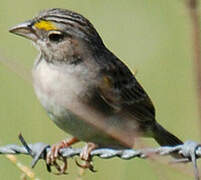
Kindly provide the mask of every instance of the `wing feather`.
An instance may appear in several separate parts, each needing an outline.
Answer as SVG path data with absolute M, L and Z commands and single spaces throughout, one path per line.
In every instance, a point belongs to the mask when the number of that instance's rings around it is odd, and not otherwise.
M 146 124 L 143 122 L 151 122 L 155 121 L 155 110 L 153 105 L 149 97 L 142 87 L 138 82 L 132 73 L 125 64 L 118 59 L 116 57 L 115 61 L 114 59 L 107 62 L 105 62 L 105 67 L 101 70 L 101 74 L 102 80 L 99 87 L 98 88 L 102 98 L 106 101 L 108 105 L 112 107 L 116 110 L 123 111 L 128 114 L 132 115 L 134 119 L 140 122 L 142 123 L 140 124 Z

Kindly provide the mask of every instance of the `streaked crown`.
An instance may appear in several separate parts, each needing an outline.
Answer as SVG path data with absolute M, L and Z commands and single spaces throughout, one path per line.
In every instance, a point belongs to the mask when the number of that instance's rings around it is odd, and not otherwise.
M 100 37 L 92 24 L 83 16 L 79 14 L 69 10 L 57 8 L 46 10 L 45 10 L 40 13 L 35 19 L 36 22 L 35 22 L 34 26 L 39 29 L 48 30 L 46 31 L 55 30 L 59 30 L 62 26 L 62 28 L 65 27 L 65 32 L 71 35 L 77 36 L 82 38 L 88 41 L 91 41 L 102 44 L 102 41 Z

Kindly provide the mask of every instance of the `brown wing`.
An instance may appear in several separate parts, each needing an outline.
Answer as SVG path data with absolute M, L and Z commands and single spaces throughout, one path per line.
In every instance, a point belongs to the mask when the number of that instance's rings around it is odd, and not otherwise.
M 146 131 L 155 120 L 155 112 L 154 108 L 150 99 L 146 93 L 137 81 L 134 76 L 124 63 L 117 58 L 111 52 L 107 51 L 102 53 L 95 59 L 101 69 L 96 82 L 97 82 L 96 86 L 89 89 L 91 90 L 86 101 L 84 99 L 83 101 L 85 105 L 84 107 L 89 107 L 84 113 L 79 115 L 86 118 L 84 120 L 92 125 L 96 128 L 99 129 L 114 139 L 120 144 L 126 147 L 132 147 L 136 136 L 138 136 L 142 133 L 146 133 Z M 78 114 L 80 113 L 80 109 L 76 109 Z M 110 145 L 114 144 L 113 140 L 110 144 Z M 95 55 L 97 56 L 97 52 Z
M 129 114 L 142 125 L 147 125 L 155 121 L 155 110 L 153 105 L 150 99 L 139 83 L 137 81 L 134 76 L 124 63 L 115 57 L 117 59 L 113 59 L 107 62 L 106 61 L 104 67 L 101 71 L 101 74 L 102 80 L 99 87 L 100 96 L 106 101 L 108 105 L 117 111 L 122 111 Z

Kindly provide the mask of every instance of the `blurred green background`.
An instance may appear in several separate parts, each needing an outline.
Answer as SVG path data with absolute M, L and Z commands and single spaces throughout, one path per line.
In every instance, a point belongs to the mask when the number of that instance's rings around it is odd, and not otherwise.
M 131 69 L 137 70 L 137 77 L 152 99 L 155 105 L 157 113 L 157 120 L 164 126 L 183 140 L 191 139 L 199 142 L 201 129 L 198 115 L 195 85 L 194 71 L 192 58 L 191 25 L 188 12 L 183 1 L 181 0 L 172 1 L 168 0 L 128 0 L 124 1 L 108 0 L 103 1 L 81 0 L 34 0 L 30 1 L 24 0 L 13 1 L 9 0 L 1 0 L 0 5 L 0 53 L 1 61 L 3 56 L 10 60 L 13 70 L 7 67 L 8 63 L 0 63 L 0 145 L 20 143 L 17 137 L 20 131 L 29 142 L 36 142 L 40 141 L 52 144 L 68 136 L 55 126 L 49 119 L 36 98 L 31 85 L 21 77 L 17 75 L 14 71 L 22 71 L 17 64 L 20 64 L 30 71 L 33 63 L 38 53 L 28 40 L 13 35 L 8 32 L 9 27 L 29 19 L 36 15 L 40 10 L 55 7 L 67 8 L 78 12 L 87 17 L 94 25 L 103 39 L 107 47 L 121 59 L 127 63 Z M 190 175 L 193 171 L 190 165 L 177 165 L 173 167 L 167 164 L 167 160 L 163 163 L 156 161 L 144 160 L 136 159 L 127 161 L 118 159 L 104 160 L 95 157 L 94 164 L 98 172 L 94 174 L 88 171 L 84 172 L 83 180 L 101 179 L 108 180 L 137 179 L 141 180 L 172 179 L 195 179 Z M 43 162 L 39 162 L 34 170 L 37 177 L 51 180 L 55 179 L 62 180 L 67 179 L 78 180 L 78 174 L 79 170 L 75 165 L 74 160 L 69 160 L 70 167 L 68 176 L 56 176 L 48 173 Z M 0 179 L 4 180 L 13 180 L 20 179 L 21 173 L 16 167 L 3 156 L 0 156 Z M 18 155 L 18 159 L 24 164 L 30 166 L 31 158 Z M 145 141 L 153 147 L 157 144 L 150 139 Z

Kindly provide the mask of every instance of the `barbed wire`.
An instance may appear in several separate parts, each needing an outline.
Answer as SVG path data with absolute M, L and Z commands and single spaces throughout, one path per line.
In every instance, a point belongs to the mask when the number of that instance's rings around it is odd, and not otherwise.
M 175 163 L 183 163 L 192 162 L 194 170 L 195 180 L 200 180 L 200 178 L 197 166 L 197 159 L 201 157 L 201 144 L 199 144 L 193 141 L 186 141 L 184 144 L 175 146 L 173 147 L 169 146 L 165 146 L 156 148 L 147 148 L 138 150 L 132 149 L 121 149 L 101 148 L 93 150 L 90 154 L 92 159 L 95 156 L 105 159 L 116 157 L 127 160 L 138 157 L 139 158 L 148 158 L 152 155 L 154 154 L 163 156 L 165 155 L 169 155 L 173 153 L 178 153 L 178 154 L 183 156 L 183 158 L 177 159 L 174 160 Z M 23 154 L 31 156 L 33 158 L 32 165 L 31 163 L 32 168 L 37 164 L 38 160 L 42 159 L 46 159 L 46 154 L 51 150 L 51 146 L 47 144 L 40 142 L 33 144 L 27 144 L 22 135 L 19 135 L 19 138 L 23 146 L 12 144 L 0 147 L 0 154 Z M 60 156 L 66 158 L 70 158 L 75 156 L 79 156 L 83 149 L 84 148 L 74 148 L 70 147 L 68 148 L 64 148 L 59 151 Z

